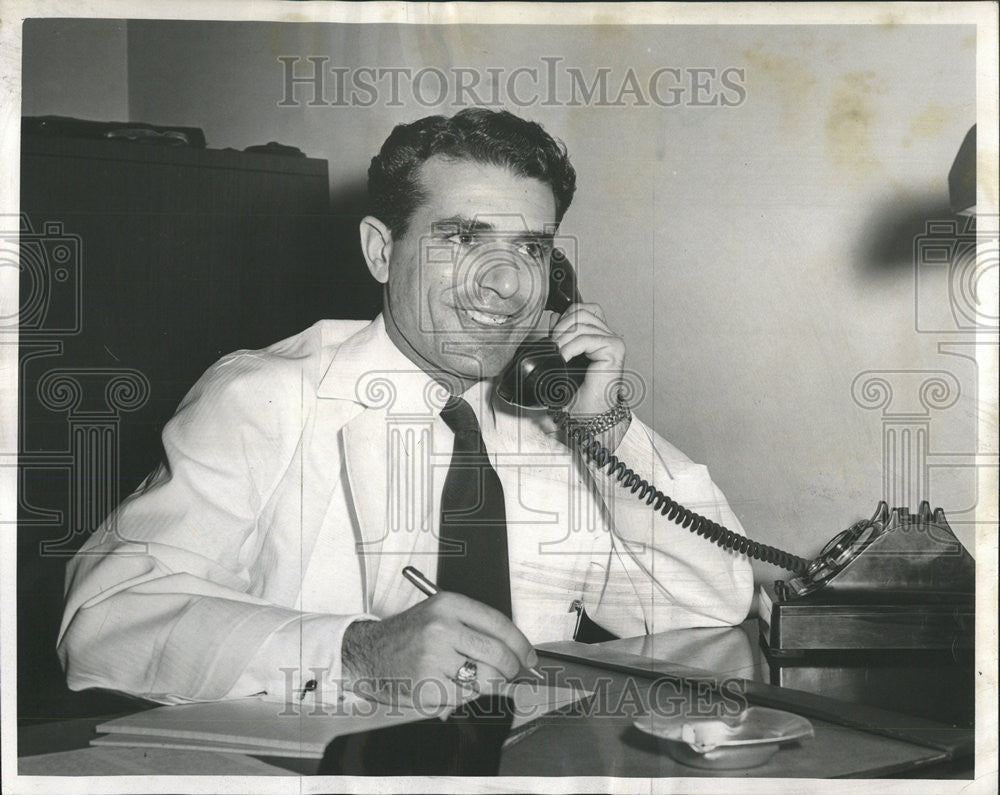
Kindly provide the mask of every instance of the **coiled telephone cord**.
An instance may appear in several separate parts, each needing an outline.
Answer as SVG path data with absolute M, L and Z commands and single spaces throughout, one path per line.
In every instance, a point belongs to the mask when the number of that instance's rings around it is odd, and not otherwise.
M 751 558 L 773 564 L 797 574 L 805 573 L 809 561 L 777 548 L 763 544 L 736 533 L 678 503 L 638 475 L 616 456 L 605 448 L 592 433 L 580 426 L 572 424 L 570 415 L 565 411 L 549 408 L 549 413 L 560 429 L 565 432 L 570 440 L 601 468 L 606 468 L 609 476 L 615 475 L 620 484 L 672 521 L 725 549 L 732 549 Z

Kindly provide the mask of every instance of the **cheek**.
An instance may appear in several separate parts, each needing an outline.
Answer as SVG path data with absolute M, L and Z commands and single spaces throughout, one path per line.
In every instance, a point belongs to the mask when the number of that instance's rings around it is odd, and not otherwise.
M 392 268 L 389 274 L 389 281 L 390 289 L 396 290 L 400 293 L 399 297 L 404 299 L 412 296 L 413 285 L 419 280 L 415 278 L 415 269 L 412 263 L 406 263 L 405 265 Z
M 419 300 L 421 304 L 442 318 L 455 314 L 455 294 L 453 278 L 453 274 L 446 272 L 442 269 L 435 269 L 427 273 L 416 283 L 411 286 L 415 296 L 419 295 Z
M 419 307 L 426 303 L 426 290 L 423 277 L 413 261 L 408 261 L 390 270 L 388 286 L 393 300 L 394 311 L 398 314 L 416 315 L 420 311 Z

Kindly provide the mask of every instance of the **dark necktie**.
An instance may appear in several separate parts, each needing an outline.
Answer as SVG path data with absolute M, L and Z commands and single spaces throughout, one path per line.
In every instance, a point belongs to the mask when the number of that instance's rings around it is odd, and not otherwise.
M 476 416 L 466 401 L 452 396 L 440 414 L 455 435 L 452 455 L 441 498 L 441 515 L 437 583 L 440 589 L 464 594 L 511 616 L 511 606 L 504 497 L 501 483 L 489 461 Z M 513 702 L 506 696 L 482 695 L 457 707 L 445 721 L 436 718 L 337 737 L 326 749 L 319 771 L 327 775 L 461 775 L 494 776 L 499 772 L 501 746 L 507 737 L 514 717 Z
M 451 397 L 441 412 L 442 418 L 455 435 L 452 457 L 442 493 L 438 574 L 438 584 L 441 589 L 461 593 L 495 608 L 511 618 L 511 603 L 506 521 L 503 489 L 498 476 L 489 461 L 477 419 L 469 404 L 459 398 Z

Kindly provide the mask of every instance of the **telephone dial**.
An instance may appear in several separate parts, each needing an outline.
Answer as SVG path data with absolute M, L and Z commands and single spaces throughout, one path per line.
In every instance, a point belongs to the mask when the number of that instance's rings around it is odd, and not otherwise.
M 653 509 L 716 545 L 791 571 L 795 577 L 761 588 L 762 633 L 772 652 L 810 648 L 928 648 L 942 644 L 971 643 L 974 601 L 974 561 L 951 531 L 942 509 L 932 511 L 925 501 L 916 515 L 880 502 L 871 519 L 858 522 L 832 538 L 817 557 L 810 561 L 745 537 L 682 506 L 633 471 L 586 430 L 572 424 L 564 408 L 583 381 L 589 360 L 581 355 L 566 363 L 552 339 L 544 337 L 526 340 L 496 384 L 497 395 L 510 404 L 530 408 L 546 407 L 551 417 L 581 451 Z M 547 310 L 560 314 L 581 300 L 573 267 L 557 247 L 552 254 Z M 816 622 L 819 616 L 830 616 L 830 621 Z

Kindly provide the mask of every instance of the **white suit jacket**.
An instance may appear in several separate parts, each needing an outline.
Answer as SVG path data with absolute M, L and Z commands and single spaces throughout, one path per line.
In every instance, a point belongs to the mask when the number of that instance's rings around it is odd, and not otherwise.
M 86 543 L 67 568 L 67 604 L 57 647 L 71 688 L 106 687 L 168 704 L 262 694 L 287 699 L 308 679 L 319 679 L 318 699 L 337 692 L 342 634 L 352 621 L 393 615 L 423 598 L 399 573 L 409 563 L 435 578 L 440 495 L 454 437 L 437 414 L 448 396 L 394 348 L 379 317 L 375 322 L 325 321 L 262 351 L 239 351 L 220 360 L 196 383 L 162 433 L 166 459 Z M 569 607 L 578 598 L 597 622 L 621 637 L 690 626 L 723 626 L 744 620 L 752 597 L 752 572 L 745 558 L 711 544 L 659 515 L 558 441 L 543 411 L 517 417 L 484 382 L 465 394 L 480 420 L 484 439 L 504 488 L 508 525 L 513 620 L 533 643 L 571 638 L 576 617 Z M 706 472 L 634 418 L 616 453 L 633 468 L 679 502 L 740 533 L 740 524 Z

